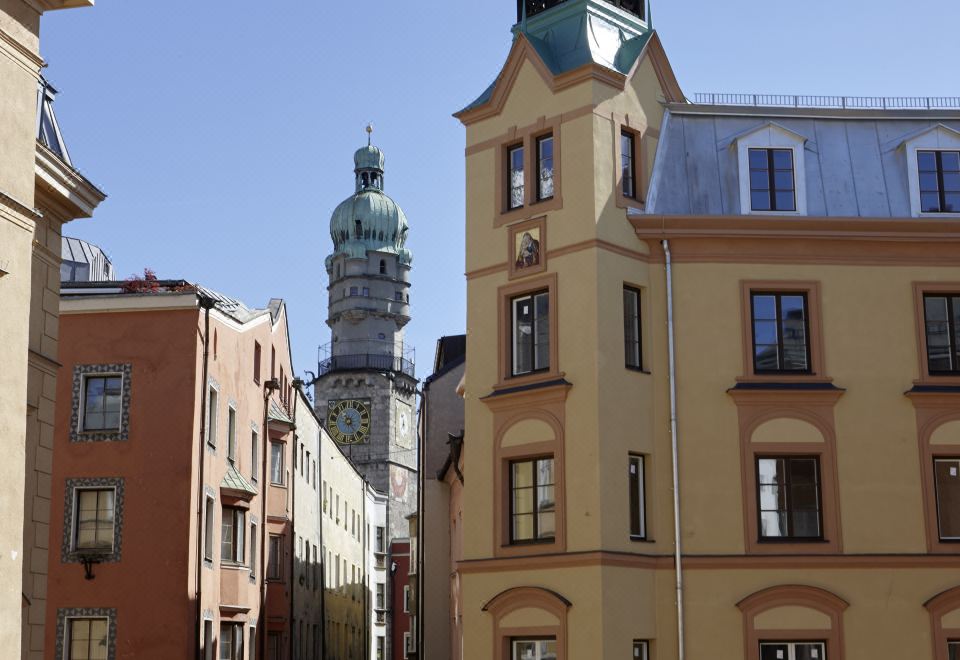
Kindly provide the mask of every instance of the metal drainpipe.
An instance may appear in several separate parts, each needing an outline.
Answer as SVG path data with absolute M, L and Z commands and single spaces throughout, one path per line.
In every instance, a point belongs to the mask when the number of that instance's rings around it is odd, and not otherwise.
M 425 603 L 425 576 L 424 572 L 425 560 L 424 528 L 425 522 L 425 493 L 426 475 L 424 471 L 425 463 L 426 444 L 425 439 L 420 437 L 420 420 L 418 415 L 417 433 L 418 449 L 417 454 L 418 484 L 417 551 L 416 574 L 417 575 L 416 606 L 417 617 L 415 634 L 416 638 L 417 659 L 424 660 L 424 639 L 423 635 Z M 427 401 L 425 393 L 429 386 L 428 382 L 420 392 L 421 408 L 420 414 L 426 415 Z M 426 432 L 425 420 L 424 416 L 424 428 Z
M 292 418 L 294 423 L 293 442 L 293 455 L 294 469 L 291 473 L 290 496 L 291 544 L 291 575 L 290 610 L 291 630 L 290 641 L 291 659 L 298 656 L 294 653 L 296 643 L 303 647 L 303 641 L 296 633 L 295 627 L 296 623 L 295 615 L 295 596 L 298 580 L 295 575 L 296 569 L 296 556 L 294 551 L 296 539 L 296 467 L 297 447 L 299 437 L 296 431 L 296 414 L 298 397 L 294 393 L 292 412 Z M 300 463 L 301 476 L 303 476 L 303 464 L 302 459 Z M 297 389 L 297 379 L 294 379 L 294 390 Z
M 326 516 L 322 503 L 327 494 L 321 490 L 320 497 L 320 514 L 321 518 L 320 531 L 320 547 L 321 555 L 320 588 L 321 642 L 321 660 L 327 660 L 326 645 L 327 630 L 326 619 L 326 573 L 329 567 L 326 555 L 323 532 Z M 323 472 L 323 448 L 324 442 L 322 426 L 319 433 L 318 460 L 318 479 L 322 490 L 324 482 L 322 478 Z M 316 388 L 314 392 L 316 397 Z
M 271 476 L 268 470 L 268 457 L 270 441 L 268 414 L 269 399 L 276 385 L 276 380 L 272 378 L 264 383 L 263 426 L 263 438 L 261 478 L 263 479 L 263 487 L 261 497 L 261 543 L 260 552 L 261 582 L 258 627 L 262 630 L 259 639 L 262 659 L 267 658 L 267 642 L 268 634 L 266 623 L 267 618 L 266 607 L 266 599 L 268 582 L 267 577 L 267 545 L 268 541 L 267 524 L 267 500 Z
M 362 538 L 361 544 L 362 548 L 362 571 L 361 584 L 363 592 L 363 639 L 364 637 L 363 649 L 364 653 L 362 657 L 369 660 L 370 656 L 370 624 L 371 612 L 369 606 L 369 591 L 367 583 L 368 554 L 367 552 L 368 542 L 366 514 L 366 500 L 367 482 L 366 477 L 363 477 L 361 487 L 361 506 L 362 512 L 360 533 Z
M 679 462 L 678 439 L 675 348 L 673 302 L 672 259 L 668 240 L 664 239 L 662 243 L 665 255 L 667 303 L 668 343 L 670 395 L 670 413 L 672 460 L 673 505 L 674 513 L 675 555 L 678 643 L 678 660 L 685 660 L 684 628 L 684 604 L 680 515 L 680 503 Z
M 209 342 L 210 310 L 215 304 L 215 300 L 198 293 L 198 306 L 205 311 L 203 342 L 203 359 L 202 370 L 199 451 L 198 483 L 197 536 L 197 548 L 195 590 L 196 605 L 197 613 L 195 631 L 195 660 L 202 660 L 201 649 L 202 630 L 203 626 L 202 593 L 203 548 L 204 538 L 203 512 L 205 503 L 204 475 L 207 412 L 208 398 Z

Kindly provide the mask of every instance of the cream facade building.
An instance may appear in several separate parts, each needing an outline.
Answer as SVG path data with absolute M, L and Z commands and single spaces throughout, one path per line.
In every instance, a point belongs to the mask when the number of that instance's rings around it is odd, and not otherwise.
M 857 99 L 750 98 L 704 97 L 692 103 L 681 93 L 642 1 L 520 2 L 513 48 L 494 85 L 457 115 L 466 126 L 468 319 L 462 541 L 456 609 L 461 611 L 464 659 L 655 658 L 821 659 L 892 657 L 954 659 L 960 651 L 960 589 L 958 552 L 960 388 L 956 330 L 960 308 L 960 113 L 930 98 L 898 111 Z
M 40 18 L 44 11 L 92 5 L 92 0 L 44 0 L 37 2 L 6 0 L 0 3 L 0 98 L 5 99 L 0 106 L 0 183 L 0 305 L 7 320 L 0 325 L 0 434 L 5 440 L 4 487 L 0 502 L 0 525 L 5 530 L 0 545 L 0 583 L 3 623 L 0 627 L 0 644 L 11 657 L 40 658 L 43 652 L 47 547 L 45 542 L 49 520 L 52 429 L 57 369 L 57 327 L 61 224 L 74 218 L 89 216 L 104 195 L 73 169 L 51 110 L 52 92 L 39 73 L 44 65 L 39 51 Z

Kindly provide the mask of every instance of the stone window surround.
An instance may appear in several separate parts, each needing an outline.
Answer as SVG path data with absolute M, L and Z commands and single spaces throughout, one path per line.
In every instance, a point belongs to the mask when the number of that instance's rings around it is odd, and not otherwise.
M 208 485 L 204 484 L 204 509 L 203 528 L 201 532 L 203 536 L 203 564 L 205 568 L 212 569 L 214 557 L 217 549 L 217 542 L 218 540 L 216 519 L 217 501 L 216 490 Z M 211 558 L 205 557 L 208 530 L 212 534 L 211 553 Z M 207 521 L 208 514 L 206 505 L 208 500 L 212 501 L 213 505 L 210 510 L 214 517 L 212 522 Z
M 914 384 L 921 385 L 937 385 L 960 386 L 960 376 L 951 373 L 941 374 L 931 374 L 927 358 L 926 327 L 925 321 L 924 294 L 960 294 L 960 282 L 913 282 L 918 353 L 918 368 L 919 378 Z
M 533 124 L 522 128 L 512 127 L 499 140 L 499 144 L 495 150 L 495 208 L 494 227 L 499 227 L 512 222 L 559 209 L 563 207 L 562 192 L 561 167 L 562 156 L 561 147 L 561 117 L 557 116 L 549 119 L 543 115 Z M 536 151 L 538 139 L 551 135 L 554 140 L 553 168 L 554 196 L 543 200 L 537 201 L 537 182 L 534 172 L 537 164 Z M 513 209 L 508 209 L 507 172 L 507 162 L 509 150 L 518 146 L 524 146 L 524 205 Z
M 112 550 L 98 557 L 102 563 L 108 563 L 119 562 L 121 558 L 121 549 L 124 503 L 124 478 L 119 478 L 101 477 L 103 478 L 72 478 L 66 480 L 64 499 L 64 520 L 61 550 L 61 563 L 81 563 L 80 554 L 75 547 L 75 538 L 77 498 L 77 490 L 111 489 L 115 490 L 114 509 L 114 537 Z
M 948 642 L 960 639 L 960 629 L 944 627 L 943 620 L 944 616 L 960 609 L 960 587 L 955 587 L 939 594 L 927 601 L 924 606 L 930 614 L 932 630 L 933 660 L 948 660 Z
M 94 442 L 125 441 L 129 440 L 129 414 L 131 398 L 131 378 L 132 366 L 128 364 L 100 364 L 96 365 L 74 365 L 72 388 L 72 404 L 70 428 L 70 442 Z M 88 376 L 108 376 L 117 375 L 121 376 L 121 413 L 120 428 L 116 431 L 98 431 L 86 432 L 82 430 L 83 409 L 85 394 L 85 384 Z
M 559 328 L 558 279 L 557 273 L 550 273 L 541 276 L 499 287 L 497 292 L 498 300 L 498 337 L 499 365 L 498 382 L 493 386 L 494 390 L 518 387 L 524 385 L 555 380 L 565 376 L 559 369 Z M 549 302 L 549 365 L 547 370 L 513 376 L 512 371 L 513 314 L 512 301 L 519 295 L 547 291 Z
M 115 648 L 117 635 L 116 626 L 116 608 L 62 608 L 57 610 L 56 649 L 56 660 L 66 657 L 66 648 L 67 625 L 69 620 L 75 618 L 106 618 L 108 622 L 108 637 L 107 660 L 115 660 L 116 656 Z
M 482 611 L 490 614 L 492 618 L 494 660 L 511 660 L 511 641 L 517 638 L 539 638 L 553 637 L 557 643 L 557 660 L 564 660 L 568 659 L 567 648 L 567 615 L 572 603 L 558 593 L 542 588 L 525 586 L 507 589 L 490 600 L 482 607 Z M 505 618 L 514 611 L 527 608 L 544 611 L 556 618 L 558 624 L 553 626 L 531 627 L 505 627 L 502 623 Z
M 756 592 L 737 603 L 737 607 L 741 610 L 744 620 L 744 646 L 746 660 L 760 660 L 760 641 L 762 636 L 769 636 L 772 631 L 778 639 L 785 641 L 822 641 L 826 643 L 826 655 L 829 660 L 844 660 L 843 612 L 849 607 L 848 603 L 834 594 L 816 587 L 801 585 L 784 585 L 769 588 Z M 769 610 L 784 607 L 801 607 L 816 611 L 830 618 L 830 629 L 810 630 L 794 630 L 758 631 L 755 627 L 755 617 Z

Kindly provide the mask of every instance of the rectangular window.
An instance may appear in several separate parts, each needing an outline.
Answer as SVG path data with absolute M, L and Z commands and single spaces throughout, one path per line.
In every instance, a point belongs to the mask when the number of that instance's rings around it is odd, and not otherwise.
M 922 213 L 960 213 L 960 151 L 917 151 L 921 208 Z
M 558 652 L 556 640 L 552 638 L 545 638 L 543 639 L 517 639 L 511 640 L 511 660 L 556 660 Z
M 926 294 L 924 298 L 924 314 L 928 367 L 930 374 L 960 374 L 960 295 L 938 294 Z
M 949 641 L 948 644 L 948 660 L 960 660 L 960 641 Z
M 204 660 L 214 660 L 213 655 L 214 651 L 213 632 L 213 621 L 206 619 L 204 622 L 204 639 L 203 644 L 204 656 Z
M 258 481 L 259 475 L 259 435 L 257 430 L 252 430 L 251 435 L 251 478 L 254 482 Z
M 751 207 L 752 211 L 797 211 L 794 176 L 793 149 L 756 149 L 750 148 L 749 153 L 749 168 Z
M 280 633 L 274 633 L 272 632 L 268 634 L 268 660 L 282 660 L 283 657 L 282 652 L 282 641 Z
M 256 578 L 257 556 L 257 547 L 258 543 L 257 528 L 257 524 L 251 521 L 250 528 L 250 533 L 249 544 L 250 548 L 249 557 L 249 566 L 251 579 Z M 252 645 L 251 648 L 255 648 Z
M 283 443 L 275 442 L 270 442 L 271 454 L 271 483 L 277 485 L 284 485 L 284 447 Z
M 751 292 L 751 309 L 753 336 L 753 353 L 754 369 L 756 373 L 810 373 L 809 320 L 807 310 L 807 296 L 804 292 L 786 293 L 769 293 Z
M 276 352 L 275 347 L 271 346 L 271 360 L 270 375 L 271 379 L 275 379 L 276 356 Z
M 826 646 L 824 642 L 760 642 L 760 660 L 826 660 Z
M 633 658 L 636 660 L 649 660 L 649 645 L 648 641 L 638 640 L 634 640 L 633 645 Z
M 234 563 L 243 564 L 245 556 L 244 535 L 246 524 L 244 510 L 230 507 L 224 507 L 222 513 L 221 556 L 221 561 Z
M 758 490 L 759 534 L 761 540 L 822 540 L 821 501 L 819 461 L 817 457 L 781 457 L 758 457 L 756 463 Z
M 934 460 L 935 483 L 939 534 L 941 541 L 960 541 L 960 458 L 938 458 Z
M 267 579 L 274 580 L 282 580 L 282 561 L 283 539 L 281 535 L 270 535 L 269 539 L 268 554 Z
M 375 609 L 381 610 L 385 609 L 385 584 L 377 582 L 375 586 Z
M 349 295 L 352 297 L 355 297 L 359 295 L 359 288 L 356 286 L 351 286 Z
M 403 632 L 403 658 L 408 658 L 410 648 L 411 634 L 410 632 Z
M 208 400 L 207 438 L 208 445 L 216 448 L 217 426 L 219 395 L 217 390 L 212 385 L 209 389 Z
M 122 375 L 108 375 L 106 376 L 85 376 L 84 381 L 85 392 L 84 400 L 83 431 L 119 431 L 121 424 L 122 400 Z
M 232 407 L 228 407 L 228 459 L 232 464 L 236 459 L 236 410 Z
M 622 193 L 625 198 L 637 199 L 636 186 L 635 163 L 635 145 L 634 134 L 622 130 L 620 139 L 621 141 L 621 161 Z
M 219 660 L 243 660 L 244 656 L 243 641 L 243 623 L 222 623 L 220 629 Z
M 521 144 L 507 149 L 507 188 L 508 210 L 524 207 L 525 193 L 524 166 L 524 148 Z
M 400 291 L 395 291 L 395 293 L 394 300 L 397 301 L 402 302 L 403 300 L 403 293 Z
M 249 656 L 250 660 L 255 660 L 257 654 L 256 637 L 256 628 L 252 626 L 249 629 Z
M 113 549 L 114 537 L 115 490 L 111 488 L 94 490 L 78 490 L 76 499 L 77 513 L 76 511 L 75 549 L 80 551 L 89 550 L 100 550 L 109 551 Z
M 262 352 L 261 345 L 256 340 L 254 345 L 253 366 L 253 376 L 255 384 L 259 385 L 261 381 L 261 370 Z
M 403 590 L 403 613 L 410 613 L 410 585 L 404 585 Z
M 108 642 L 109 620 L 105 618 L 69 618 L 67 634 L 68 638 L 65 642 L 67 660 L 98 660 L 108 658 Z
M 623 289 L 624 331 L 625 366 L 629 368 L 642 369 L 641 329 L 640 322 L 640 291 L 626 286 Z
M 645 461 L 643 456 L 631 455 L 629 459 L 629 492 L 630 514 L 630 534 L 632 539 L 646 539 L 645 500 Z
M 377 526 L 375 533 L 375 552 L 381 553 L 385 553 L 385 527 L 381 526 Z
M 385 636 L 378 636 L 376 644 L 376 660 L 385 660 Z M 950 660 L 953 660 L 952 656 Z
M 536 144 L 537 148 L 537 170 L 538 178 L 537 197 L 538 201 L 552 198 L 554 195 L 554 139 L 552 134 L 537 138 Z
M 555 539 L 555 530 L 554 459 L 551 457 L 510 462 L 510 539 L 512 543 L 551 542 Z
M 207 497 L 205 503 L 205 526 L 204 549 L 204 558 L 208 561 L 213 561 L 214 533 L 214 502 L 213 498 Z
M 511 299 L 512 315 L 512 340 L 513 354 L 512 358 L 513 368 L 511 373 L 515 376 L 548 369 L 550 352 L 549 341 L 550 330 L 549 305 L 549 293 L 544 291 Z

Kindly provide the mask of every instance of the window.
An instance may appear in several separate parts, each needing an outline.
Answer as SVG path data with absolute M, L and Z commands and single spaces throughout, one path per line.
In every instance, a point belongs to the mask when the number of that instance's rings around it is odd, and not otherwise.
M 228 459 L 232 464 L 236 459 L 236 410 L 231 405 L 228 409 Z
M 751 313 L 753 337 L 753 364 L 756 373 L 810 373 L 809 321 L 807 310 L 807 297 L 805 292 L 779 293 L 765 293 L 751 292 Z
M 554 142 L 553 135 L 549 134 L 538 138 L 536 141 L 537 153 L 537 172 L 538 176 L 537 195 L 538 201 L 549 199 L 554 196 Z
M 826 660 L 825 642 L 760 642 L 760 660 Z
M 386 274 L 386 264 L 385 260 L 381 259 L 379 262 L 379 274 Z
M 68 660 L 99 660 L 108 658 L 109 639 L 109 618 L 68 618 L 68 638 L 65 642 L 66 653 L 64 657 Z
M 257 531 L 257 525 L 255 522 L 251 522 L 250 527 L 250 539 L 249 543 L 250 547 L 249 560 L 249 567 L 251 580 L 255 579 L 256 575 L 257 557 L 257 544 L 258 540 Z M 251 643 L 251 649 L 255 648 Z
M 756 462 L 758 490 L 759 534 L 761 540 L 822 540 L 820 477 L 819 461 L 817 457 L 782 457 L 758 457 Z
M 917 151 L 921 213 L 960 213 L 960 151 Z
M 404 296 L 403 298 L 403 293 L 400 291 L 395 291 L 394 301 L 403 302 Z
M 385 584 L 377 582 L 375 586 L 375 609 L 381 610 L 385 609 Z
M 258 481 L 259 475 L 259 435 L 257 429 L 252 429 L 251 436 L 251 478 L 254 482 Z
M 367 287 L 363 287 L 362 290 L 362 294 L 365 298 L 370 296 L 370 289 Z
M 750 201 L 752 211 L 788 211 L 792 212 L 797 210 L 794 177 L 793 149 L 758 149 L 750 148 L 749 155 Z
M 948 643 L 948 660 L 960 660 L 960 641 L 952 641 Z
M 558 657 L 557 644 L 555 639 L 550 638 L 548 639 L 534 639 L 512 640 L 511 646 L 512 650 L 511 655 L 511 660 L 554 660 Z
M 378 636 L 376 642 L 376 660 L 385 660 L 385 636 Z M 953 660 L 953 658 L 950 659 Z
M 114 527 L 115 491 L 112 489 L 78 490 L 76 500 L 77 505 L 75 541 L 74 546 L 75 550 L 84 551 L 104 550 L 109 551 L 113 549 L 115 531 Z
M 251 626 L 249 630 L 249 656 L 250 660 L 255 660 L 257 652 L 256 639 L 256 627 Z
M 960 374 L 960 295 L 940 294 L 926 294 L 923 299 L 928 369 L 931 374 Z
M 409 585 L 403 585 L 403 613 L 410 613 L 410 598 L 411 594 Z
M 939 535 L 941 541 L 960 541 L 960 458 L 936 458 L 934 464 L 935 484 Z
M 221 561 L 240 564 L 244 564 L 245 552 L 244 540 L 245 524 L 245 510 L 229 507 L 224 507 L 222 515 L 221 556 Z
M 549 293 L 546 291 L 512 298 L 512 332 L 513 362 L 512 373 L 515 376 L 549 369 L 550 345 Z
M 205 618 L 204 623 L 204 636 L 203 640 L 204 660 L 213 660 L 214 645 L 213 640 L 213 621 Z
M 205 502 L 205 509 L 204 514 L 205 518 L 204 545 L 204 558 L 208 561 L 213 561 L 214 533 L 214 499 L 208 496 Z
M 274 580 L 282 580 L 282 561 L 283 539 L 281 535 L 270 535 L 269 539 L 268 554 L 267 579 Z
M 643 456 L 631 455 L 629 459 L 629 492 L 630 514 L 630 534 L 632 539 L 646 539 L 645 498 L 645 461 Z
M 209 388 L 208 401 L 207 440 L 208 444 L 212 447 L 216 447 L 217 425 L 219 397 L 217 389 L 212 385 Z
M 640 291 L 629 287 L 623 288 L 624 328 L 625 366 L 634 369 L 642 369 L 642 357 L 640 315 Z
M 375 552 L 380 553 L 385 553 L 385 527 L 381 526 L 377 526 L 375 533 Z
M 96 376 L 86 376 L 84 380 L 84 398 L 83 431 L 119 431 L 121 427 L 122 401 L 122 375 L 98 375 Z
M 410 650 L 411 634 L 410 632 L 403 632 L 403 658 L 407 658 Z
M 554 460 L 550 457 L 514 462 L 510 462 L 510 543 L 539 542 L 550 542 L 554 540 L 555 530 Z
M 243 660 L 244 656 L 243 649 L 243 623 L 222 623 L 220 627 L 219 660 Z
M 271 379 L 275 379 L 276 356 L 276 352 L 275 347 L 271 346 L 271 367 L 270 369 Z
M 623 196 L 632 199 L 637 199 L 635 165 L 635 143 L 634 134 L 622 130 L 620 139 L 621 143 L 621 162 L 622 192 Z
M 646 641 L 634 640 L 633 645 L 633 658 L 636 660 L 649 660 L 649 643 Z
M 271 442 L 271 483 L 277 485 L 284 485 L 284 448 L 283 443 L 277 442 Z
M 268 660 L 282 660 L 283 656 L 281 634 L 272 632 L 268 634 Z
M 261 345 L 256 340 L 254 345 L 253 366 L 253 373 L 254 381 L 258 386 L 261 381 L 261 370 L 262 352 Z
M 507 203 L 508 210 L 520 208 L 524 206 L 525 193 L 524 166 L 524 147 L 520 144 L 507 149 Z
M 349 295 L 352 297 L 358 296 L 359 290 L 360 289 L 356 286 L 351 286 Z

